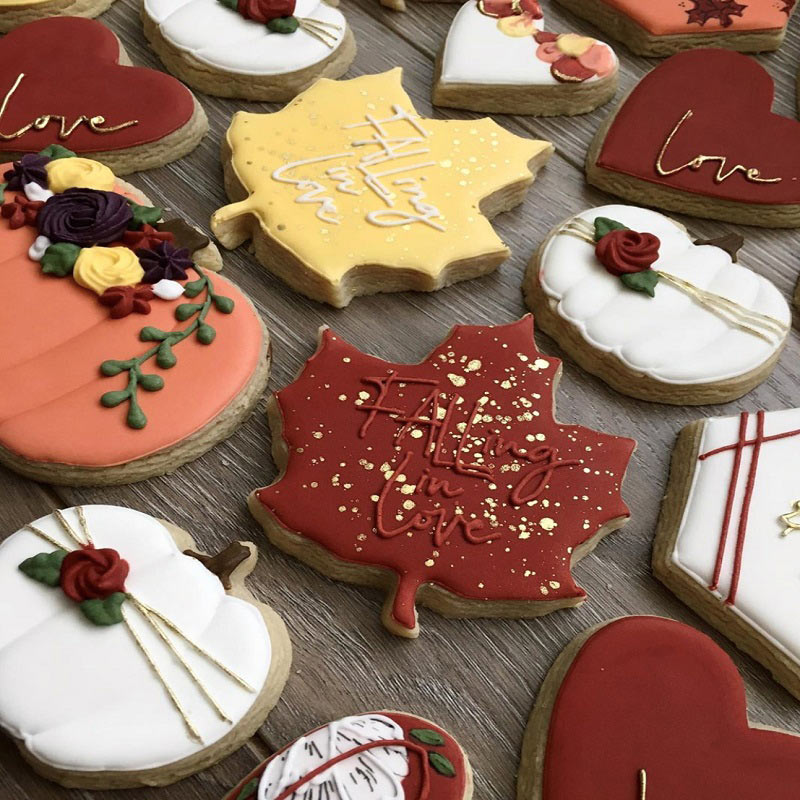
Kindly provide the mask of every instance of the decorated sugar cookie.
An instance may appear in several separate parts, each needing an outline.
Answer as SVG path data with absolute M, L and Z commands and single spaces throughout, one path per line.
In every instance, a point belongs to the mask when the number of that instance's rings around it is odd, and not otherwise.
M 336 8 L 337 2 L 321 0 L 151 0 L 145 0 L 142 12 L 145 32 L 152 46 L 168 69 L 195 89 L 214 95 L 266 101 L 288 101 L 321 77 L 337 78 L 347 70 L 355 55 L 355 39 L 342 13 Z
M 155 70 L 129 66 L 127 55 L 115 34 L 99 22 L 75 17 L 56 17 L 28 23 L 0 39 L 0 154 L 9 159 L 36 152 L 55 142 L 83 156 L 102 161 L 120 175 L 150 168 L 178 159 L 194 149 L 208 129 L 205 113 L 190 91 L 174 78 Z
M 16 742 L 24 758 L 43 776 L 67 786 L 96 789 L 164 785 L 188 776 L 227 756 L 252 736 L 276 702 L 288 676 L 291 648 L 284 624 L 271 608 L 256 601 L 243 584 L 256 562 L 256 548 L 250 543 L 236 543 L 214 558 L 197 552 L 189 533 L 140 512 L 115 506 L 94 505 L 57 511 L 22 528 L 0 544 L 0 725 Z
M 20 25 L 40 19 L 55 16 L 95 17 L 104 12 L 113 4 L 114 0 L 0 0 L 0 33 L 5 33 Z
M 590 183 L 629 200 L 697 216 L 768 227 L 800 227 L 800 150 L 795 146 L 800 134 L 800 122 L 771 113 L 775 87 L 768 73 L 752 57 L 717 49 L 702 49 L 675 55 L 646 75 L 599 130 L 587 156 L 586 175 Z
M 631 206 L 610 205 L 581 212 L 553 230 L 530 263 L 523 287 L 526 300 L 543 329 L 556 338 L 584 369 L 600 377 L 620 392 L 642 399 L 683 405 L 727 402 L 745 394 L 768 376 L 787 340 L 791 322 L 790 308 L 773 283 L 735 261 L 743 238 L 734 234 L 715 240 L 693 240 L 683 226 L 657 212 Z
M 748 52 L 775 50 L 782 44 L 790 17 L 795 10 L 796 0 L 689 0 L 558 0 L 559 3 L 625 43 L 635 53 L 647 56 L 667 56 L 679 51 L 708 46 Z
M 673 456 L 670 480 L 659 523 L 653 557 L 654 573 L 689 605 L 770 670 L 787 689 L 800 699 L 800 637 L 793 608 L 800 591 L 795 567 L 800 550 L 800 494 L 798 490 L 797 448 L 800 443 L 800 409 L 766 412 L 743 412 L 737 416 L 708 418 L 691 424 L 681 432 Z
M 264 762 L 227 794 L 224 800 L 289 800 L 295 798 L 334 800 L 469 800 L 472 796 L 472 775 L 468 758 L 459 745 L 447 732 L 428 720 L 396 711 L 381 711 L 350 716 L 320 727 L 299 738 Z
M 461 8 L 453 21 L 438 63 L 433 93 L 433 104 L 486 112 L 509 112 L 542 116 L 585 113 L 610 100 L 617 88 L 618 62 L 615 53 L 608 45 L 575 33 L 556 34 L 545 31 L 542 10 L 538 0 L 469 0 Z
M 0 353 L 0 384 L 9 390 L 0 393 L 0 461 L 25 476 L 69 485 L 125 483 L 168 472 L 226 438 L 251 411 L 265 387 L 269 366 L 269 337 L 253 305 L 235 286 L 213 272 L 221 267 L 220 255 L 209 239 L 178 218 L 162 221 L 163 211 L 104 165 L 55 146 L 0 167 L 5 198 L 0 210 L 0 248 L 3 264 L 3 310 L 0 316 L 0 338 L 8 344 Z
M 584 633 L 571 643 L 556 661 L 541 687 L 523 742 L 517 800 L 565 800 L 569 798 L 595 798 L 599 800 L 667 800 L 673 798 L 724 798 L 728 800 L 750 800 L 761 795 L 776 800 L 793 800 L 800 777 L 800 741 L 795 734 L 748 724 L 744 683 L 730 657 L 708 637 L 685 624 L 657 617 L 635 616 L 610 621 Z
M 274 484 L 251 495 L 250 507 L 273 543 L 337 579 L 384 588 L 388 594 L 381 619 L 390 631 L 405 638 L 418 636 L 417 603 L 454 617 L 531 617 L 580 604 L 587 596 L 572 578 L 571 566 L 592 550 L 602 537 L 622 526 L 630 515 L 619 491 L 636 442 L 553 420 L 553 396 L 560 374 L 560 361 L 540 354 L 533 342 L 533 317 L 502 326 L 459 326 L 419 364 L 393 364 L 365 354 L 324 328 L 319 346 L 296 381 L 274 395 L 269 411 L 281 474 Z
M 234 202 L 215 212 L 210 225 L 223 246 L 233 248 L 252 238 L 257 258 L 269 270 L 306 296 L 342 307 L 357 295 L 409 289 L 429 291 L 494 270 L 510 252 L 491 227 L 489 218 L 520 203 L 536 174 L 555 150 L 549 142 L 526 139 L 510 134 L 490 119 L 462 121 L 422 119 L 415 111 L 401 84 L 401 69 L 345 81 L 320 80 L 281 111 L 270 114 L 236 113 L 229 129 L 223 155 L 226 189 Z

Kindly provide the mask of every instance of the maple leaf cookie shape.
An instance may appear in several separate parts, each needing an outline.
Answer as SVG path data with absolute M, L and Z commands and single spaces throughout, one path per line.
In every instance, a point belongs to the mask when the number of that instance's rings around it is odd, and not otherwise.
M 250 507 L 274 543 L 338 579 L 386 587 L 388 596 L 382 619 L 391 632 L 408 637 L 418 636 L 416 601 L 450 616 L 530 617 L 582 603 L 586 593 L 572 579 L 570 568 L 605 535 L 622 526 L 630 514 L 619 492 L 635 441 L 559 423 L 553 418 L 553 393 L 560 374 L 560 361 L 540 355 L 533 343 L 533 317 L 503 326 L 456 326 L 444 342 L 419 364 L 393 364 L 363 353 L 324 328 L 317 352 L 309 359 L 299 378 L 274 396 L 270 411 L 281 475 L 275 483 L 251 495 Z
M 400 68 L 343 82 L 322 79 L 279 112 L 268 114 L 236 113 L 228 131 L 223 159 L 228 191 L 234 202 L 213 214 L 211 227 L 224 246 L 234 248 L 252 237 L 258 259 L 269 270 L 306 296 L 338 306 L 347 305 L 354 296 L 382 291 L 431 290 L 494 270 L 510 252 L 491 227 L 489 218 L 520 203 L 537 172 L 555 150 L 549 142 L 516 137 L 489 119 L 463 121 L 423 119 L 416 113 L 402 85 Z

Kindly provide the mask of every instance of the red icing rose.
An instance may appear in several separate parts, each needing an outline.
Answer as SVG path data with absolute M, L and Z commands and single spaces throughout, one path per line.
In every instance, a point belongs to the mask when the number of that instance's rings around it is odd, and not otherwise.
M 238 0 L 237 7 L 238 13 L 247 19 L 263 23 L 267 23 L 277 18 L 293 16 L 295 10 L 296 0 Z
M 642 233 L 626 229 L 624 230 L 614 230 L 603 236 L 596 244 L 595 252 L 598 259 L 609 273 L 617 277 L 627 274 L 637 273 L 647 270 L 658 259 L 660 243 L 659 238 L 650 233 Z
M 125 592 L 124 584 L 129 572 L 129 565 L 116 550 L 107 548 L 99 549 L 89 546 L 67 554 L 62 563 L 60 577 L 61 588 L 68 597 L 78 603 L 92 599 L 104 599 L 117 592 Z
M 483 13 L 489 16 L 503 18 L 523 14 L 528 16 L 532 19 L 541 19 L 543 14 L 540 6 L 538 0 L 521 0 L 519 3 L 514 0 L 483 0 L 480 9 Z

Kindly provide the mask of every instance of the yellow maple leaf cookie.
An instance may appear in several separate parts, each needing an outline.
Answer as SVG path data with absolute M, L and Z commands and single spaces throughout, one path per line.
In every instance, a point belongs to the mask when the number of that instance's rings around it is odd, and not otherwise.
M 223 155 L 226 189 L 234 202 L 215 212 L 210 225 L 223 245 L 233 248 L 252 238 L 259 262 L 294 288 L 312 298 L 342 307 L 357 295 L 412 289 L 429 291 L 494 270 L 510 253 L 488 222 L 491 217 L 520 203 L 537 173 L 555 151 L 550 142 L 521 138 L 506 131 L 491 120 L 434 120 L 419 118 L 401 84 L 402 71 L 398 69 L 345 81 L 320 80 L 281 111 L 270 114 L 236 113 L 231 122 Z

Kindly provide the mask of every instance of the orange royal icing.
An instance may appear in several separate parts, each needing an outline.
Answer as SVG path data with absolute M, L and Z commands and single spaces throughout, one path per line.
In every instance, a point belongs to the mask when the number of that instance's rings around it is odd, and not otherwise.
M 702 25 L 698 22 L 689 22 L 690 14 L 697 7 L 701 9 L 707 4 L 701 0 L 620 0 L 602 0 L 607 5 L 631 18 L 651 34 L 660 35 L 723 32 L 733 32 L 747 30 L 764 30 L 781 29 L 786 26 L 793 3 L 788 0 L 747 0 L 739 5 L 743 6 L 741 16 L 733 14 L 724 16 L 730 21 L 730 25 L 723 25 L 720 19 L 713 16 L 700 15 L 705 19 Z
M 236 305 L 233 314 L 211 313 L 208 320 L 218 332 L 212 344 L 204 346 L 191 337 L 176 347 L 177 365 L 166 371 L 149 361 L 145 371 L 163 376 L 166 385 L 160 392 L 139 392 L 139 402 L 149 421 L 140 431 L 126 426 L 124 405 L 107 409 L 99 403 L 104 392 L 125 388 L 126 376 L 103 377 L 98 368 L 106 358 L 126 359 L 143 353 L 150 345 L 139 340 L 140 329 L 149 324 L 169 331 L 184 326 L 174 318 L 175 306 L 186 298 L 173 301 L 153 300 L 149 315 L 132 314 L 122 319 L 111 319 L 94 292 L 84 289 L 71 279 L 44 275 L 39 265 L 26 255 L 36 233 L 30 225 L 12 231 L 3 219 L 0 223 L 0 273 L 2 277 L 0 311 L 0 445 L 27 460 L 96 467 L 123 464 L 170 447 L 203 428 L 223 411 L 247 384 L 257 368 L 264 338 L 258 316 L 243 294 L 220 275 L 211 274 L 217 293 L 230 297 Z

